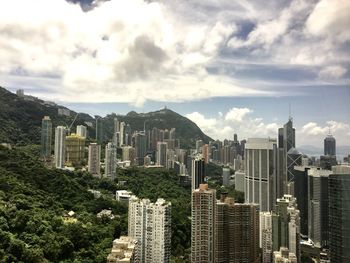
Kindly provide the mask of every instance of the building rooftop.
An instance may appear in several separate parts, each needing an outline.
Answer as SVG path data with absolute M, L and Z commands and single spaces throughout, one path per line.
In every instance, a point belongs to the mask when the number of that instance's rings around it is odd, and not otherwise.
M 333 175 L 334 174 L 349 174 L 350 176 L 350 166 L 348 165 L 338 165 L 336 166 L 332 166 Z

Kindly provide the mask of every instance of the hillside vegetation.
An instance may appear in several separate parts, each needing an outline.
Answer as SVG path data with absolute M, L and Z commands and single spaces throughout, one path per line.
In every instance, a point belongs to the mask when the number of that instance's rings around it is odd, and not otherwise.
M 0 88 L 0 143 L 3 142 L 22 145 L 27 144 L 40 144 L 41 119 L 47 114 L 52 119 L 53 127 L 60 125 L 69 126 L 72 122 L 77 113 L 72 110 L 70 116 L 62 116 L 58 115 L 58 108 L 66 108 L 58 105 L 49 105 L 42 100 L 38 99 L 34 99 L 34 101 L 30 101 L 16 95 L 1 87 Z M 130 124 L 132 130 L 143 130 L 145 120 L 146 122 L 146 129 L 151 129 L 155 127 L 162 129 L 176 128 L 176 137 L 181 140 L 181 144 L 186 148 L 195 146 L 195 140 L 202 139 L 205 143 L 211 139 L 203 133 L 195 123 L 184 117 L 168 109 L 152 112 L 139 114 L 135 112 L 131 112 L 126 115 L 121 115 L 111 114 L 104 117 L 103 122 L 104 138 L 105 142 L 112 139 L 113 125 L 113 121 L 115 117 L 124 122 Z M 71 131 L 74 132 L 77 125 L 84 125 L 85 122 L 91 122 L 94 127 L 88 127 L 88 136 L 95 139 L 95 119 L 88 114 L 80 113 L 77 118 L 72 127 Z
M 110 251 L 113 239 L 123 235 L 127 234 L 127 206 L 114 200 L 114 193 L 118 189 L 117 180 L 124 180 L 128 183 L 122 188 L 130 190 L 141 198 L 149 198 L 153 201 L 161 197 L 172 202 L 172 255 L 174 262 L 186 262 L 190 252 L 190 189 L 185 189 L 178 184 L 178 178 L 173 172 L 162 169 L 150 169 L 136 168 L 125 170 L 119 169 L 116 182 L 94 178 L 88 173 L 65 171 L 45 168 L 37 158 L 26 148 L 10 150 L 0 146 L 0 262 L 105 262 L 107 255 Z M 111 209 L 116 218 L 111 220 L 105 218 L 99 219 L 95 215 L 103 209 Z M 96 199 L 87 189 L 96 189 L 102 192 L 102 197 Z M 65 220 L 64 215 L 72 210 L 77 214 L 73 219 Z

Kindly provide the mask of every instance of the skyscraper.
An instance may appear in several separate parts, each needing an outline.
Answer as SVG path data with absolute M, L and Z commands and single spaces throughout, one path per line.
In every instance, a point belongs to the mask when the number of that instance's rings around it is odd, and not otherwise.
M 323 247 L 328 246 L 329 240 L 329 201 L 328 180 L 329 176 L 332 172 L 328 170 L 324 170 L 313 168 L 308 170 L 308 176 L 309 180 L 308 187 L 308 224 L 309 230 L 308 228 L 309 237 L 314 243 L 319 248 Z
M 146 263 L 166 263 L 170 262 L 171 248 L 171 203 L 167 202 L 163 199 L 158 199 L 156 203 L 151 203 L 149 199 L 144 199 L 140 200 L 133 195 L 129 200 L 128 235 L 137 240 L 138 244 L 135 253 L 137 257 L 135 262 Z
M 287 123 L 283 127 L 278 130 L 278 147 L 277 151 L 276 170 L 276 178 L 275 189 L 277 198 L 281 198 L 284 194 L 288 193 L 287 190 L 287 185 L 289 181 L 288 179 L 287 166 L 287 154 L 291 148 L 295 148 L 295 130 L 293 127 L 293 119 L 290 117 Z
M 215 232 L 216 206 L 216 191 L 212 189 L 209 189 L 207 184 L 200 184 L 198 188 L 192 191 L 191 212 L 192 216 L 191 239 L 191 263 L 214 263 Z
M 136 159 L 136 164 L 139 165 L 139 166 L 144 164 L 144 158 L 146 154 L 147 150 L 146 145 L 146 136 L 144 132 L 139 132 L 134 135 L 135 137 L 135 141 Z
M 287 194 L 290 194 L 294 196 L 294 183 L 296 175 L 296 173 L 294 169 L 295 166 L 300 166 L 302 163 L 302 155 L 298 150 L 293 147 L 288 150 L 286 158 L 287 164 Z
M 133 165 L 135 164 L 135 148 L 134 148 L 130 146 L 123 146 L 122 149 L 122 161 L 130 161 L 130 164 Z
M 51 158 L 51 154 L 52 136 L 52 124 L 51 120 L 49 116 L 44 116 L 43 120 L 42 118 L 41 135 L 41 157 L 45 160 L 47 160 Z
M 105 152 L 105 177 L 110 178 L 113 180 L 115 178 L 116 174 L 116 160 L 117 156 L 116 147 L 110 142 L 106 145 Z
M 296 199 L 290 195 L 284 195 L 283 198 L 277 199 L 277 204 L 272 214 L 272 221 L 273 247 L 273 251 L 278 251 L 282 247 L 288 248 L 290 252 L 294 253 L 297 258 L 300 258 L 300 220 L 299 211 L 297 207 Z M 300 262 L 300 260 L 297 261 Z
M 231 173 L 230 172 L 230 168 L 224 167 L 222 170 L 223 182 L 223 186 L 227 186 L 225 187 L 229 186 L 230 182 L 229 183 Z
M 215 245 L 214 262 L 221 263 L 229 262 L 244 263 L 260 262 L 259 259 L 259 219 L 258 206 L 254 204 L 239 204 L 234 202 L 234 199 L 227 197 L 223 194 L 221 198 L 217 203 L 216 208 L 215 237 Z
M 66 140 L 65 144 L 66 148 L 66 162 L 68 166 L 77 166 L 82 164 L 80 163 L 84 160 L 85 154 L 85 138 L 73 133 L 73 134 L 66 136 Z
M 96 143 L 90 143 L 89 147 L 88 160 L 88 170 L 92 175 L 99 176 L 100 174 L 100 166 L 101 150 L 101 146 Z
M 249 138 L 245 146 L 245 167 L 246 171 L 245 180 L 245 202 L 250 203 L 258 203 L 261 212 L 267 211 L 271 211 L 273 206 L 274 190 L 273 184 L 274 176 L 274 151 L 276 140 L 268 138 Z
M 119 118 L 114 118 L 113 123 L 113 133 L 119 132 L 120 130 L 120 123 L 118 119 Z
M 333 166 L 333 174 L 329 174 L 329 225 L 331 228 L 329 235 L 330 261 L 333 263 L 350 262 L 350 189 L 350 166 Z
M 208 164 L 209 160 L 209 148 L 208 144 L 204 144 L 202 147 L 202 153 L 205 163 Z
M 96 139 L 97 143 L 101 145 L 102 144 L 104 140 L 103 123 L 103 119 L 99 116 L 95 116 L 96 126 Z
M 125 128 L 126 124 L 123 122 L 120 123 L 119 137 L 120 135 L 119 141 L 120 145 L 119 145 L 120 147 L 124 145 L 125 145 Z
M 260 246 L 262 249 L 262 262 L 265 263 L 270 263 L 272 259 L 273 250 L 272 247 L 272 217 L 271 212 L 261 212 L 260 215 Z
M 192 158 L 192 170 L 191 174 L 192 178 L 192 190 L 196 189 L 200 186 L 199 185 L 204 183 L 205 173 L 205 162 L 203 157 L 201 157 L 203 156 L 199 154 Z
M 324 140 L 324 155 L 328 155 L 335 156 L 336 154 L 336 141 L 334 137 L 329 133 L 325 139 Z
M 167 143 L 165 142 L 158 142 L 157 145 L 156 159 L 157 165 L 162 165 L 160 166 L 166 167 L 167 165 Z
M 65 127 L 61 126 L 57 126 L 55 130 L 55 167 L 58 168 L 64 168 L 65 164 L 65 149 L 66 151 L 65 144 L 65 140 L 67 131 Z
M 83 125 L 78 125 L 76 129 L 76 134 L 82 137 L 87 138 L 87 127 Z
M 201 153 L 203 144 L 203 141 L 201 140 L 197 140 L 196 143 L 196 149 L 197 153 Z
M 131 145 L 131 141 L 132 135 L 131 127 L 128 123 L 125 128 L 125 137 L 124 141 L 125 145 L 129 146 Z
M 309 166 L 294 166 L 294 196 L 296 197 L 297 201 L 297 205 L 300 212 L 300 232 L 303 237 L 308 237 L 308 223 L 309 203 L 309 199 L 308 201 L 309 193 L 308 195 L 309 189 L 308 191 L 309 185 L 309 179 L 308 171 L 312 168 Z

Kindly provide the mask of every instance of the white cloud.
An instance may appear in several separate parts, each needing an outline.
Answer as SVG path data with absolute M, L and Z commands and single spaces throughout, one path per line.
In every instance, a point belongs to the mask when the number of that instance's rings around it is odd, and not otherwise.
M 0 0 L 0 68 L 1 84 L 14 88 L 40 87 L 42 91 L 32 94 L 47 99 L 68 102 L 126 102 L 138 106 L 149 100 L 179 102 L 222 96 L 270 96 L 281 95 L 281 89 L 275 88 L 273 81 L 262 75 L 257 78 L 243 79 L 239 73 L 233 74 L 236 68 L 249 73 L 251 66 L 257 64 L 292 65 L 296 67 L 303 65 L 311 67 L 310 71 L 315 72 L 314 66 L 322 68 L 320 76 L 328 75 L 341 80 L 346 75 L 343 70 L 328 68 L 337 65 L 347 70 L 350 60 L 349 56 L 341 45 L 347 40 L 348 28 L 343 26 L 349 21 L 345 15 L 349 5 L 345 3 L 343 10 L 339 10 L 340 1 L 321 1 L 318 5 L 316 0 L 270 1 L 200 1 L 147 1 L 139 0 L 117 1 L 97 1 L 94 8 L 84 13 L 79 6 L 62 0 L 39 0 L 33 1 L 9 0 Z M 317 28 L 318 22 L 325 11 L 329 20 Z M 229 60 L 232 65 L 226 70 L 221 62 L 223 58 Z M 331 7 L 323 11 L 321 3 L 325 3 Z M 244 27 L 248 23 L 253 27 L 249 30 Z M 334 27 L 338 34 L 330 34 Z M 333 14 L 339 11 L 339 18 Z M 257 85 L 259 80 L 264 86 Z M 296 86 L 297 80 L 292 81 Z
M 226 121 L 239 122 L 241 122 L 246 115 L 253 112 L 251 109 L 245 108 L 237 108 L 235 107 L 231 109 L 226 113 L 225 118 Z
M 185 115 L 188 118 L 197 124 L 203 131 L 207 135 L 214 139 L 232 139 L 234 132 L 238 134 L 240 138 L 259 137 L 268 137 L 266 136 L 276 137 L 277 130 L 279 126 L 277 123 L 265 123 L 262 118 L 257 118 L 249 117 L 248 114 L 253 112 L 253 110 L 248 108 L 238 108 L 234 107 L 225 114 L 219 112 L 217 118 L 208 118 L 201 114 L 202 113 L 195 112 Z
M 215 24 L 183 24 L 164 4 L 155 2 L 150 3 L 140 0 L 99 2 L 95 8 L 88 12 L 83 12 L 80 7 L 62 0 L 24 2 L 19 0 L 7 1 L 0 0 L 0 57 L 1 63 L 0 74 L 9 80 L 11 75 L 45 77 L 56 76 L 60 81 L 56 88 L 55 99 L 68 102 L 128 102 L 141 107 L 146 100 L 173 101 L 180 101 L 219 96 L 230 96 L 268 93 L 241 86 L 228 77 L 208 74 L 205 67 L 215 56 L 228 37 L 236 30 L 234 25 L 227 25 L 218 20 Z M 31 79 L 30 85 L 37 85 L 35 79 Z M 47 94 L 34 94 L 47 99 Z
M 326 121 L 325 125 L 321 125 L 315 122 L 309 122 L 302 126 L 301 130 L 297 130 L 297 136 L 300 140 L 299 145 L 314 145 L 319 147 L 323 147 L 323 141 L 329 132 L 335 137 L 338 145 L 349 145 L 350 138 L 350 134 L 349 132 L 350 128 L 350 124 L 339 121 L 330 120 L 332 121 Z
M 319 72 L 319 77 L 322 79 L 338 79 L 342 77 L 346 74 L 347 70 L 347 69 L 341 66 L 335 65 L 337 66 L 330 66 L 326 67 Z
M 350 33 L 349 29 L 350 19 L 350 2 L 347 0 L 320 0 L 316 6 L 306 22 L 307 31 L 316 36 L 325 36 L 338 41 L 344 42 L 350 40 Z
M 302 128 L 301 132 L 306 135 L 313 135 L 311 136 L 321 135 L 326 133 L 328 129 L 327 127 L 321 127 L 317 125 L 318 124 L 314 122 L 310 122 L 306 124 L 302 127 Z
M 277 138 L 278 129 L 283 126 L 283 123 L 270 122 L 265 122 L 263 118 L 250 116 L 252 114 L 243 114 L 242 118 L 238 121 L 232 122 L 231 118 L 226 120 L 226 116 L 234 110 L 232 109 L 225 113 L 222 114 L 218 113 L 217 117 L 211 117 L 209 118 L 198 112 L 194 112 L 186 115 L 185 116 L 197 124 L 201 128 L 203 132 L 215 140 L 216 139 L 224 140 L 225 139 L 233 139 L 233 134 L 237 133 L 240 139 L 244 139 L 256 137 L 266 137 Z M 303 124 L 300 128 L 294 124 L 296 131 L 296 147 L 307 145 L 311 145 L 322 148 L 324 139 L 330 131 L 337 141 L 337 145 L 349 145 L 350 137 L 350 124 L 339 121 L 331 120 L 322 125 L 315 122 L 310 122 Z M 253 109 L 243 108 L 234 108 L 236 112 L 247 112 L 252 113 Z

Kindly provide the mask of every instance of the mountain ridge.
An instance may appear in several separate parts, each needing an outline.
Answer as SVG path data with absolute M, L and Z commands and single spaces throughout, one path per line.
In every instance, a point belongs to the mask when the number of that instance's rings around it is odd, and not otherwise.
M 68 126 L 72 123 L 76 115 L 78 115 L 72 127 L 73 131 L 77 125 L 83 125 L 87 126 L 89 137 L 95 138 L 95 120 L 91 115 L 84 113 L 79 113 L 58 104 L 30 96 L 19 96 L 0 86 L 0 123 L 3 123 L 0 127 L 0 142 L 19 144 L 40 144 L 40 138 L 41 120 L 46 115 L 50 116 L 54 127 L 61 125 Z M 112 113 L 102 117 L 104 127 L 105 141 L 111 140 L 113 131 L 113 121 L 115 117 L 131 126 L 132 131 L 139 130 L 143 130 L 146 123 L 146 129 L 151 129 L 155 127 L 162 129 L 176 128 L 176 136 L 181 140 L 181 144 L 186 148 L 194 146 L 196 140 L 202 139 L 206 144 L 212 139 L 205 134 L 196 124 L 187 118 L 167 108 L 164 108 L 159 110 L 146 113 L 139 113 L 132 111 L 124 115 Z M 70 110 L 70 116 L 58 115 L 58 109 Z M 88 126 L 87 123 L 92 125 Z

